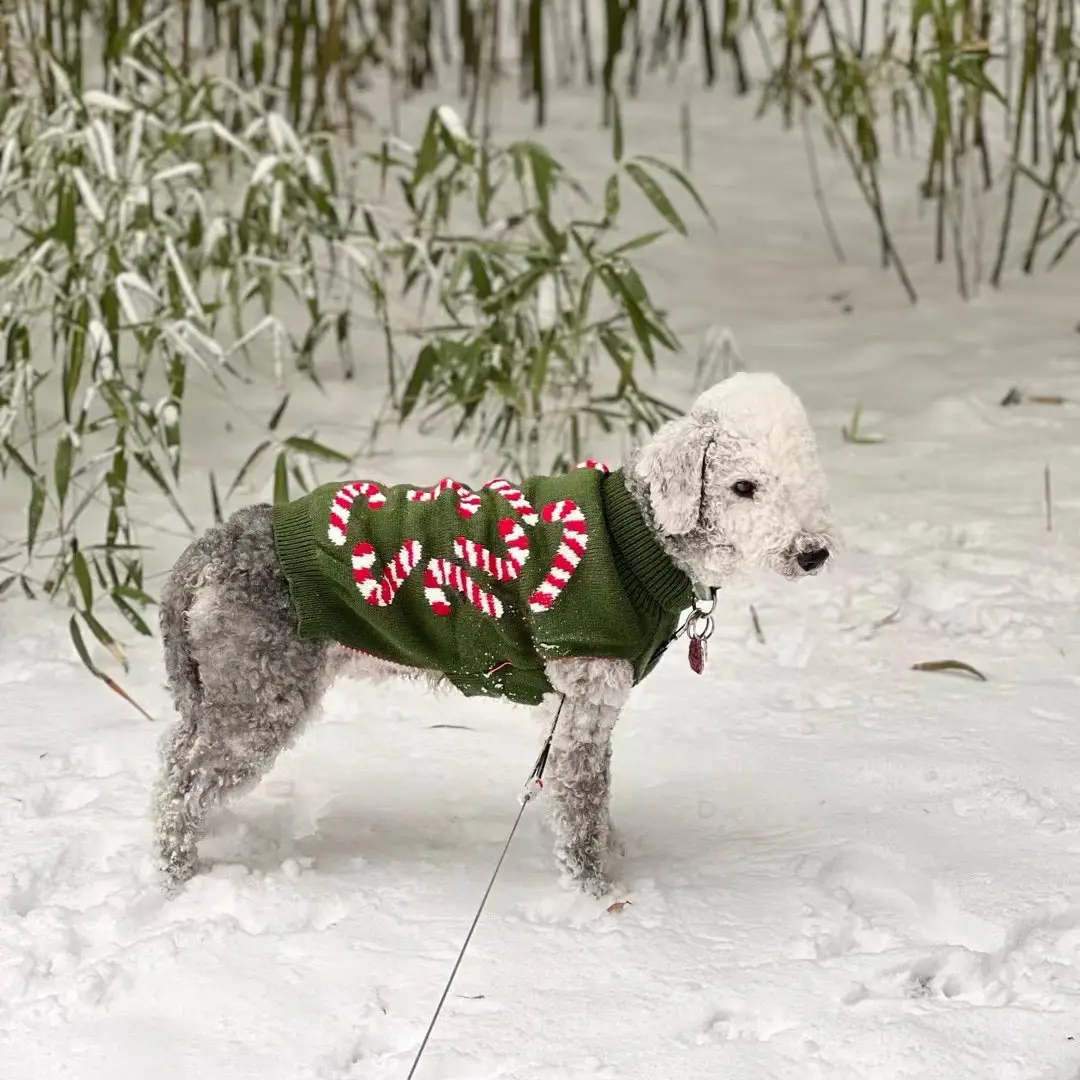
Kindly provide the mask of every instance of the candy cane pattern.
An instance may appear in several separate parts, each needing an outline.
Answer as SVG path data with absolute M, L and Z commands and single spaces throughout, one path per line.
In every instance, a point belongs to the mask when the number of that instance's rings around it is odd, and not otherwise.
M 369 542 L 359 541 L 353 549 L 352 560 L 354 582 L 366 602 L 376 607 L 386 607 L 392 603 L 398 590 L 421 558 L 421 543 L 407 539 L 394 557 L 390 560 L 379 579 L 373 577 L 372 568 L 376 560 L 375 549 Z
M 588 538 L 585 516 L 572 500 L 561 500 L 545 505 L 540 516 L 544 522 L 563 522 L 563 531 L 561 541 L 546 577 L 529 598 L 529 607 L 535 614 L 549 610 L 563 590 L 577 567 L 586 549 Z
M 436 558 L 428 562 L 424 575 L 424 590 L 433 613 L 439 617 L 451 614 L 451 606 L 444 588 L 451 588 L 463 594 L 481 613 L 497 619 L 503 616 L 503 604 L 497 597 L 482 589 L 458 566 L 448 559 Z
M 484 487 L 500 495 L 509 503 L 512 508 L 520 514 L 524 523 L 531 526 L 538 524 L 538 518 L 532 506 L 519 489 L 515 487 L 507 480 L 503 478 L 496 478 L 486 483 Z
M 348 525 L 352 506 L 358 496 L 365 496 L 369 510 L 379 510 L 386 503 L 386 496 L 377 484 L 367 481 L 349 483 L 340 488 L 332 500 L 329 514 L 328 537 L 331 542 L 338 546 L 346 545 Z
M 571 471 L 584 468 L 593 469 L 605 474 L 610 472 L 609 466 L 595 459 L 587 459 L 575 465 Z
M 454 554 L 468 565 L 482 570 L 499 581 L 515 581 L 529 556 L 528 539 L 521 525 L 509 518 L 502 518 L 497 525 L 499 534 L 503 539 L 509 553 L 508 557 L 497 556 L 480 544 L 460 536 L 454 539 Z
M 421 490 L 411 489 L 407 491 L 406 496 L 409 501 L 418 502 L 427 502 L 435 500 L 444 492 L 449 490 L 458 496 L 459 502 L 457 510 L 460 517 L 467 519 L 472 517 L 480 508 L 480 497 L 469 488 L 447 476 L 430 488 Z

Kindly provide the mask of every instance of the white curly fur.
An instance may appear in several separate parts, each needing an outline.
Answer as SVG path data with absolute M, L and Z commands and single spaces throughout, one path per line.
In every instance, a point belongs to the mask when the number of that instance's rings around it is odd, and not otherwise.
M 155 803 L 159 857 L 172 889 L 198 870 L 196 845 L 211 810 L 226 797 L 252 788 L 312 716 L 328 684 L 342 672 L 367 678 L 424 677 L 434 686 L 446 681 L 332 645 L 299 641 L 287 585 L 275 561 L 271 509 L 264 505 L 244 509 L 191 545 L 172 570 L 163 592 L 161 618 L 167 670 L 181 720 L 165 737 Z M 816 571 L 828 556 L 830 542 L 824 479 L 819 466 L 813 434 L 799 399 L 775 375 L 739 373 L 701 394 L 687 415 L 667 424 L 626 463 L 626 482 L 666 552 L 701 587 L 720 586 L 743 567 L 766 567 L 792 578 Z M 549 682 L 564 701 L 545 780 L 557 858 L 567 878 L 597 897 L 609 889 L 608 856 L 613 845 L 608 806 L 612 731 L 632 689 L 633 672 L 625 661 L 577 659 L 548 663 Z

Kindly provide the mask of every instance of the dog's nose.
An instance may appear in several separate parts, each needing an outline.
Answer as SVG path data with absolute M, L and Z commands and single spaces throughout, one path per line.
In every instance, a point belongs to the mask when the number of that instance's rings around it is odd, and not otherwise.
M 819 568 L 826 562 L 829 557 L 829 550 L 823 547 L 799 553 L 796 558 L 797 563 L 803 571 L 809 573 Z

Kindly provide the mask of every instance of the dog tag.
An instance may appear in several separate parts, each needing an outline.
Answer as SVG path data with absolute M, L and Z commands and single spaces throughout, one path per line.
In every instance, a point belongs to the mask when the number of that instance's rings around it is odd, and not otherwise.
M 707 656 L 707 646 L 704 638 L 694 636 L 689 639 L 688 657 L 690 666 L 693 671 L 698 674 L 702 673 L 704 668 Z

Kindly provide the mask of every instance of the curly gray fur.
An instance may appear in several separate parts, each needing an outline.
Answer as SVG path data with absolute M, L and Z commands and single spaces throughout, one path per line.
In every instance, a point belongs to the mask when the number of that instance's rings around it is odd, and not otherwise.
M 181 720 L 165 737 L 162 747 L 162 772 L 155 797 L 160 863 L 174 885 L 192 876 L 198 869 L 196 843 L 205 831 L 207 816 L 224 798 L 250 790 L 273 764 L 279 752 L 293 743 L 317 706 L 327 683 L 327 644 L 300 641 L 286 581 L 276 562 L 270 505 L 245 508 L 192 544 L 175 565 L 163 592 L 160 616 L 168 677 Z
M 161 744 L 161 772 L 155 799 L 159 860 L 171 889 L 198 871 L 197 844 L 206 829 L 209 814 L 225 799 L 251 789 L 312 717 L 329 683 L 341 672 L 372 678 L 416 676 L 415 672 L 329 644 L 300 641 L 288 587 L 276 559 L 270 506 L 260 504 L 240 511 L 193 543 L 175 564 L 164 589 L 160 614 L 167 674 L 180 719 Z M 739 373 L 702 394 L 686 416 L 668 423 L 628 463 L 625 479 L 666 551 L 701 586 L 717 586 L 746 565 L 767 566 L 790 578 L 814 571 L 829 554 L 828 510 L 813 435 L 797 397 L 774 376 Z M 547 665 L 549 681 L 565 702 L 553 742 L 547 782 L 557 861 L 567 877 L 590 894 L 601 896 L 611 883 L 606 861 L 613 844 L 609 815 L 611 735 L 632 688 L 632 670 L 624 661 L 558 660 Z M 753 485 L 752 498 L 734 493 L 739 481 Z M 434 685 L 441 683 L 438 674 L 422 673 Z

